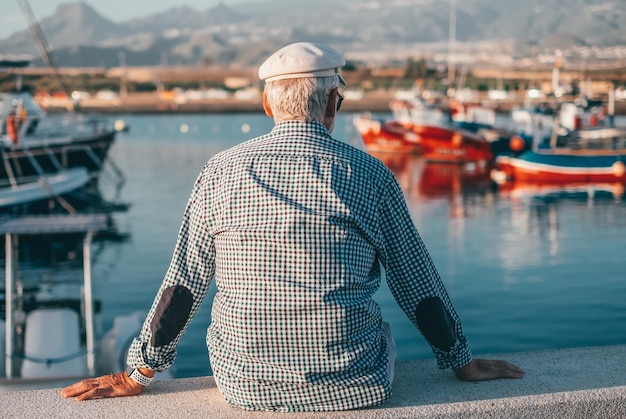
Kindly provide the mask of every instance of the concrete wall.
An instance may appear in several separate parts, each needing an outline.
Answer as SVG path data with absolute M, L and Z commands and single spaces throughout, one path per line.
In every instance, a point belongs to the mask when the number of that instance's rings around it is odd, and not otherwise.
M 141 396 L 83 402 L 61 398 L 58 389 L 19 391 L 0 393 L 0 417 L 5 418 L 214 418 L 461 418 L 568 418 L 602 418 L 615 419 L 626 418 L 626 345 L 536 352 L 504 354 L 489 357 L 505 359 L 520 365 L 526 372 L 526 378 L 519 380 L 503 380 L 475 383 L 459 381 L 450 370 L 438 370 L 433 360 L 403 362 L 397 364 L 393 398 L 387 404 L 364 410 L 337 412 L 292 414 L 260 412 L 245 412 L 228 406 L 220 395 L 212 377 L 205 377 L 154 382 Z

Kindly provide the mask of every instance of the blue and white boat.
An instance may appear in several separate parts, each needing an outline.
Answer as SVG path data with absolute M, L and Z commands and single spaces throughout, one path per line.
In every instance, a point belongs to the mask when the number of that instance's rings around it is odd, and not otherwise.
M 511 181 L 518 182 L 563 184 L 582 183 L 626 183 L 626 128 L 600 124 L 597 120 L 589 126 L 582 126 L 580 113 L 575 104 L 565 104 L 554 121 L 548 138 L 541 131 L 535 136 L 532 149 L 515 156 L 497 156 L 496 167 L 492 173 L 492 179 L 501 185 Z

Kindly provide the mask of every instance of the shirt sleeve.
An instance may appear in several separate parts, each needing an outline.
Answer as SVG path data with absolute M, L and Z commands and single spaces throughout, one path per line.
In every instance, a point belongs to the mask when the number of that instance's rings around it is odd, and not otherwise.
M 215 251 L 213 238 L 210 234 L 209 211 L 211 202 L 205 174 L 207 170 L 206 166 L 195 183 L 184 213 L 173 255 L 168 269 L 150 310 L 144 322 L 139 336 L 132 341 L 127 357 L 128 367 L 139 368 L 147 368 L 159 371 L 163 371 L 172 365 L 176 357 L 176 347 L 205 297 L 215 272 Z
M 472 358 L 469 342 L 463 334 L 461 324 L 437 270 L 410 216 L 403 193 L 393 175 L 384 189 L 379 206 L 379 223 L 383 242 L 381 254 L 381 263 L 385 269 L 386 277 L 390 290 L 401 308 L 426 339 L 432 349 L 440 368 L 459 368 L 470 363 Z M 425 330 L 425 324 L 435 325 L 434 329 L 450 328 L 449 332 L 453 339 L 450 346 L 442 350 L 440 345 L 436 344 L 432 333 Z M 435 330 L 435 334 L 447 332 L 444 330 Z M 439 300 L 437 304 L 429 304 L 434 300 Z M 423 311 L 422 307 L 433 307 Z

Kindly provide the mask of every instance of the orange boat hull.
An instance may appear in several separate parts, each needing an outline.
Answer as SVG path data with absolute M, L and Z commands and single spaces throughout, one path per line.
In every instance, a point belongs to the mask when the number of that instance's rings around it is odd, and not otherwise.
M 405 126 L 397 122 L 391 121 L 386 122 L 374 120 L 367 118 L 356 119 L 354 124 L 362 139 L 367 150 L 371 152 L 421 154 L 422 149 L 416 138 L 410 132 Z
M 420 153 L 429 161 L 453 162 L 492 161 L 494 156 L 489 143 L 481 137 L 465 132 L 449 128 L 430 125 L 421 125 L 410 123 L 403 123 L 395 121 L 377 121 L 365 118 L 361 118 L 355 121 L 355 126 L 360 135 L 367 150 L 375 152 Z

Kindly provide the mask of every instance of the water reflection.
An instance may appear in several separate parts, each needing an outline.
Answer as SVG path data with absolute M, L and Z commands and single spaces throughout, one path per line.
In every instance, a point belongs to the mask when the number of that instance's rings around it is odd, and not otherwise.
M 114 317 L 114 327 L 102 329 L 102 299 L 91 289 L 100 287 L 107 279 L 107 268 L 100 263 L 103 256 L 128 239 L 129 235 L 118 228 L 113 214 L 127 211 L 130 206 L 118 200 L 121 185 L 112 188 L 113 200 L 107 199 L 96 177 L 90 185 L 63 198 L 55 197 L 40 205 L 22 205 L 9 214 L 3 214 L 0 219 L 7 234 L 5 247 L 1 249 L 1 256 L 6 272 L 6 279 L 0 287 L 1 364 L 0 377 L 4 378 L 0 391 L 11 391 L 27 388 L 59 387 L 67 384 L 67 377 L 83 377 L 124 369 L 123 357 L 128 340 L 140 327 L 140 316 L 132 314 Z M 98 230 L 92 236 L 91 229 Z
M 595 200 L 613 200 L 617 202 L 621 201 L 624 197 L 625 185 L 621 183 L 581 183 L 559 184 L 520 182 L 512 182 L 507 184 L 498 186 L 499 195 L 509 197 L 513 200 L 519 201 L 530 200 L 542 200 L 546 201 L 565 200 L 585 200 L 591 203 Z
M 432 163 L 419 156 L 372 153 L 393 171 L 406 197 L 409 210 L 437 266 L 464 324 L 476 353 L 487 353 L 623 343 L 625 330 L 619 326 L 624 319 L 624 301 L 626 290 L 623 284 L 622 250 L 626 244 L 626 203 L 621 185 L 591 185 L 554 188 L 546 185 L 517 185 L 499 189 L 491 182 L 488 169 L 477 166 Z M 389 296 L 380 299 L 382 309 L 398 336 L 397 340 L 401 359 L 430 357 L 429 349 L 419 345 L 413 325 L 398 312 Z M 598 331 L 594 335 L 576 333 L 584 329 Z M 599 325 L 610 332 L 599 331 Z
M 388 166 L 395 175 L 402 189 L 409 204 L 416 203 L 426 200 L 434 200 L 447 199 L 449 208 L 449 218 L 466 218 L 470 213 L 470 202 L 466 199 L 470 195 L 492 194 L 492 184 L 489 174 L 490 166 L 473 163 L 458 164 L 427 161 L 424 157 L 409 154 L 379 153 L 370 152 Z
M 607 184 L 580 184 L 558 185 L 517 183 L 504 188 L 498 188 L 498 195 L 500 200 L 507 200 L 511 206 L 512 225 L 520 234 L 543 233 L 549 233 L 550 243 L 555 244 L 550 253 L 554 254 L 557 248 L 556 243 L 556 233 L 567 211 L 573 210 L 580 216 L 585 217 L 585 221 L 591 220 L 595 223 L 602 222 L 602 219 L 611 224 L 621 217 L 624 207 L 624 185 L 615 183 Z M 598 224 L 596 228 L 602 228 Z
M 457 275 L 461 261 L 475 248 L 481 252 L 474 263 L 481 260 L 488 265 L 499 265 L 502 270 L 500 280 L 505 284 L 512 284 L 520 281 L 543 282 L 548 279 L 550 270 L 574 265 L 579 262 L 577 258 L 595 254 L 597 249 L 609 246 L 609 255 L 615 252 L 608 243 L 623 242 L 620 235 L 614 236 L 615 232 L 626 228 L 626 202 L 623 184 L 584 184 L 558 185 L 513 183 L 498 187 L 492 183 L 489 174 L 490 168 L 473 164 L 462 165 L 430 162 L 420 156 L 385 153 L 371 153 L 386 164 L 394 173 L 403 191 L 415 222 L 426 236 L 435 253 L 441 252 L 441 259 L 446 261 L 447 276 L 453 279 Z M 444 224 L 435 224 L 444 214 L 448 221 Z M 601 272 L 609 273 L 610 269 L 601 268 Z M 441 234 L 444 228 L 447 234 Z
M 626 342 L 625 313 L 626 290 L 623 279 L 622 253 L 626 245 L 626 206 L 623 198 L 597 191 L 590 200 L 588 194 L 543 194 L 536 190 L 523 195 L 518 191 L 497 190 L 490 182 L 488 170 L 477 167 L 428 162 L 419 156 L 387 154 L 376 154 L 395 174 L 407 199 L 408 208 L 447 286 L 476 354 L 622 343 Z M 163 116 L 138 115 L 127 118 L 133 130 L 122 137 L 111 153 L 127 178 L 121 194 L 123 200 L 132 203 L 129 211 L 115 214 L 114 218 L 121 231 L 132 233 L 131 239 L 116 243 L 109 241 L 95 244 L 94 282 L 102 302 L 102 330 L 111 330 L 114 317 L 135 309 L 148 310 L 170 261 L 182 214 L 194 181 L 208 158 L 220 151 L 271 129 L 272 120 L 260 115 L 179 115 Z M 205 343 L 206 328 L 210 320 L 211 305 L 204 303 L 179 345 L 175 372 L 176 378 L 211 374 Z M 386 320 L 391 322 L 398 345 L 399 359 L 432 358 L 432 354 L 413 325 L 400 310 L 387 288 L 376 295 Z M 58 249 L 55 254 L 58 261 L 76 249 Z M 178 128 L 184 123 L 190 126 L 189 132 L 182 134 Z M 247 122 L 251 132 L 242 135 L 241 128 Z M 345 132 L 340 118 L 336 133 Z M 592 335 L 579 330 L 595 330 Z
M 510 220 L 508 229 L 502 229 L 500 236 L 501 244 L 498 248 L 498 255 L 502 262 L 513 275 L 506 278 L 505 282 L 514 282 L 520 279 L 512 276 L 519 271 L 534 272 L 525 279 L 540 281 L 550 279 L 550 269 L 564 270 L 582 263 L 589 263 L 581 272 L 595 271 L 597 276 L 612 275 L 612 267 L 618 260 L 614 243 L 624 241 L 620 232 L 626 227 L 626 202 L 624 198 L 624 184 L 580 184 L 558 185 L 518 183 L 498 189 L 498 199 L 501 204 L 509 209 Z M 608 263 L 603 266 L 596 266 L 598 256 L 606 258 Z M 595 264 L 596 268 L 590 268 Z

